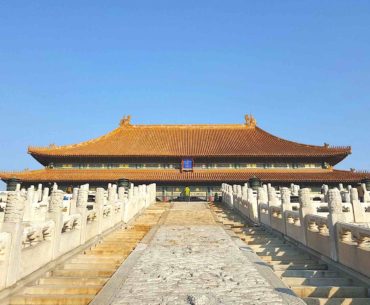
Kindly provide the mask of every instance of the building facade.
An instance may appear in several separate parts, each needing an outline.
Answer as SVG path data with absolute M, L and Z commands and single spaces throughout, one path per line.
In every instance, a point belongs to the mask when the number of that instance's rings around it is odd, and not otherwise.
M 116 182 L 120 179 L 126 179 L 134 183 L 157 183 L 157 195 L 163 199 L 177 198 L 185 186 L 190 186 L 193 196 L 209 196 L 219 191 L 221 183 L 240 184 L 250 180 L 279 185 L 287 185 L 294 183 L 315 188 L 320 187 L 323 183 L 331 185 L 340 183 L 355 185 L 362 182 L 369 183 L 369 173 L 352 171 L 336 170 L 334 167 L 351 153 L 351 147 L 332 147 L 326 144 L 319 146 L 302 144 L 286 140 L 275 136 L 258 127 L 254 118 L 246 115 L 244 124 L 208 125 L 132 125 L 129 116 L 123 118 L 118 128 L 101 137 L 77 144 L 64 146 L 30 147 L 27 152 L 45 167 L 43 169 L 18 172 L 0 172 L 1 179 L 7 183 L 10 190 L 18 182 L 25 186 L 40 183 L 47 184 L 56 183 L 62 188 L 68 189 L 74 186 L 89 183 L 92 188 Z

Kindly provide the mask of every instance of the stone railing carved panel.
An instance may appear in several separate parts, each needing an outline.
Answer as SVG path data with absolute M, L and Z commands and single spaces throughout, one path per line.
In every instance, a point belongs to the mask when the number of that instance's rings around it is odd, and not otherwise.
M 340 242 L 349 244 L 354 245 L 361 248 L 368 249 L 370 250 L 370 227 L 364 227 L 356 225 L 345 223 L 341 223 L 340 221 L 337 225 L 338 235 Z
M 312 232 L 316 232 L 320 234 L 328 236 L 329 234 L 329 230 L 327 217 L 320 216 L 316 215 L 312 215 L 308 214 L 310 215 L 306 215 L 306 229 Z
M 300 215 L 299 217 L 299 212 L 295 211 L 285 211 L 285 218 L 287 223 L 297 226 L 301 226 Z
M 109 205 L 110 206 L 105 206 L 103 209 L 103 217 L 105 218 L 109 216 L 110 216 L 112 209 L 113 208 Z
M 79 214 L 74 214 L 66 216 L 63 219 L 62 233 L 68 232 L 76 229 L 80 229 L 81 223 L 81 215 Z
M 96 221 L 97 217 L 97 212 L 94 210 L 90 210 L 89 212 L 88 210 L 87 217 L 87 223 L 91 223 L 95 221 Z
M 5 232 L 1 232 L 0 235 L 0 261 L 4 260 L 7 249 L 8 250 L 11 238 L 11 236 L 10 234 Z
M 44 241 L 51 240 L 52 232 L 54 228 L 55 225 L 53 221 L 47 221 L 47 222 L 40 224 L 36 224 L 28 226 L 25 227 L 23 233 L 22 242 L 22 246 L 23 248 L 27 248 L 33 246 L 34 246 Z

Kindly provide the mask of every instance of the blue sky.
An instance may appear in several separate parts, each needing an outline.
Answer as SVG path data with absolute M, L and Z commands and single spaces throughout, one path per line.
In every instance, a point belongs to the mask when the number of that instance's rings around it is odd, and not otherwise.
M 124 114 L 131 114 L 134 123 L 243 123 L 245 113 L 253 113 L 259 126 L 276 135 L 295 141 L 312 144 L 352 145 L 354 153 L 340 164 L 338 168 L 370 169 L 370 100 L 370 1 L 162 1 L 0 1 L 0 116 L 2 124 L 0 158 L 0 170 L 18 170 L 40 167 L 26 152 L 28 145 L 69 144 L 99 136 L 116 127 Z

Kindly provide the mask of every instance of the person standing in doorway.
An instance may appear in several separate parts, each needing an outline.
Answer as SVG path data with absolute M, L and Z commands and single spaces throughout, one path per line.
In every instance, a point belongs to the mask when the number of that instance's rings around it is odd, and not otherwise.
M 186 186 L 184 190 L 185 200 L 185 201 L 190 202 L 190 187 L 188 186 Z

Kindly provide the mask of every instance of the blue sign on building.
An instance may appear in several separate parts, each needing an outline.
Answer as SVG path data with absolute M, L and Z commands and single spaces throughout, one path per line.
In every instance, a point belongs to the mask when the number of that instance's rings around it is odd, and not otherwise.
M 193 169 L 193 160 L 191 159 L 183 159 L 182 164 L 182 170 L 188 171 L 192 171 Z

